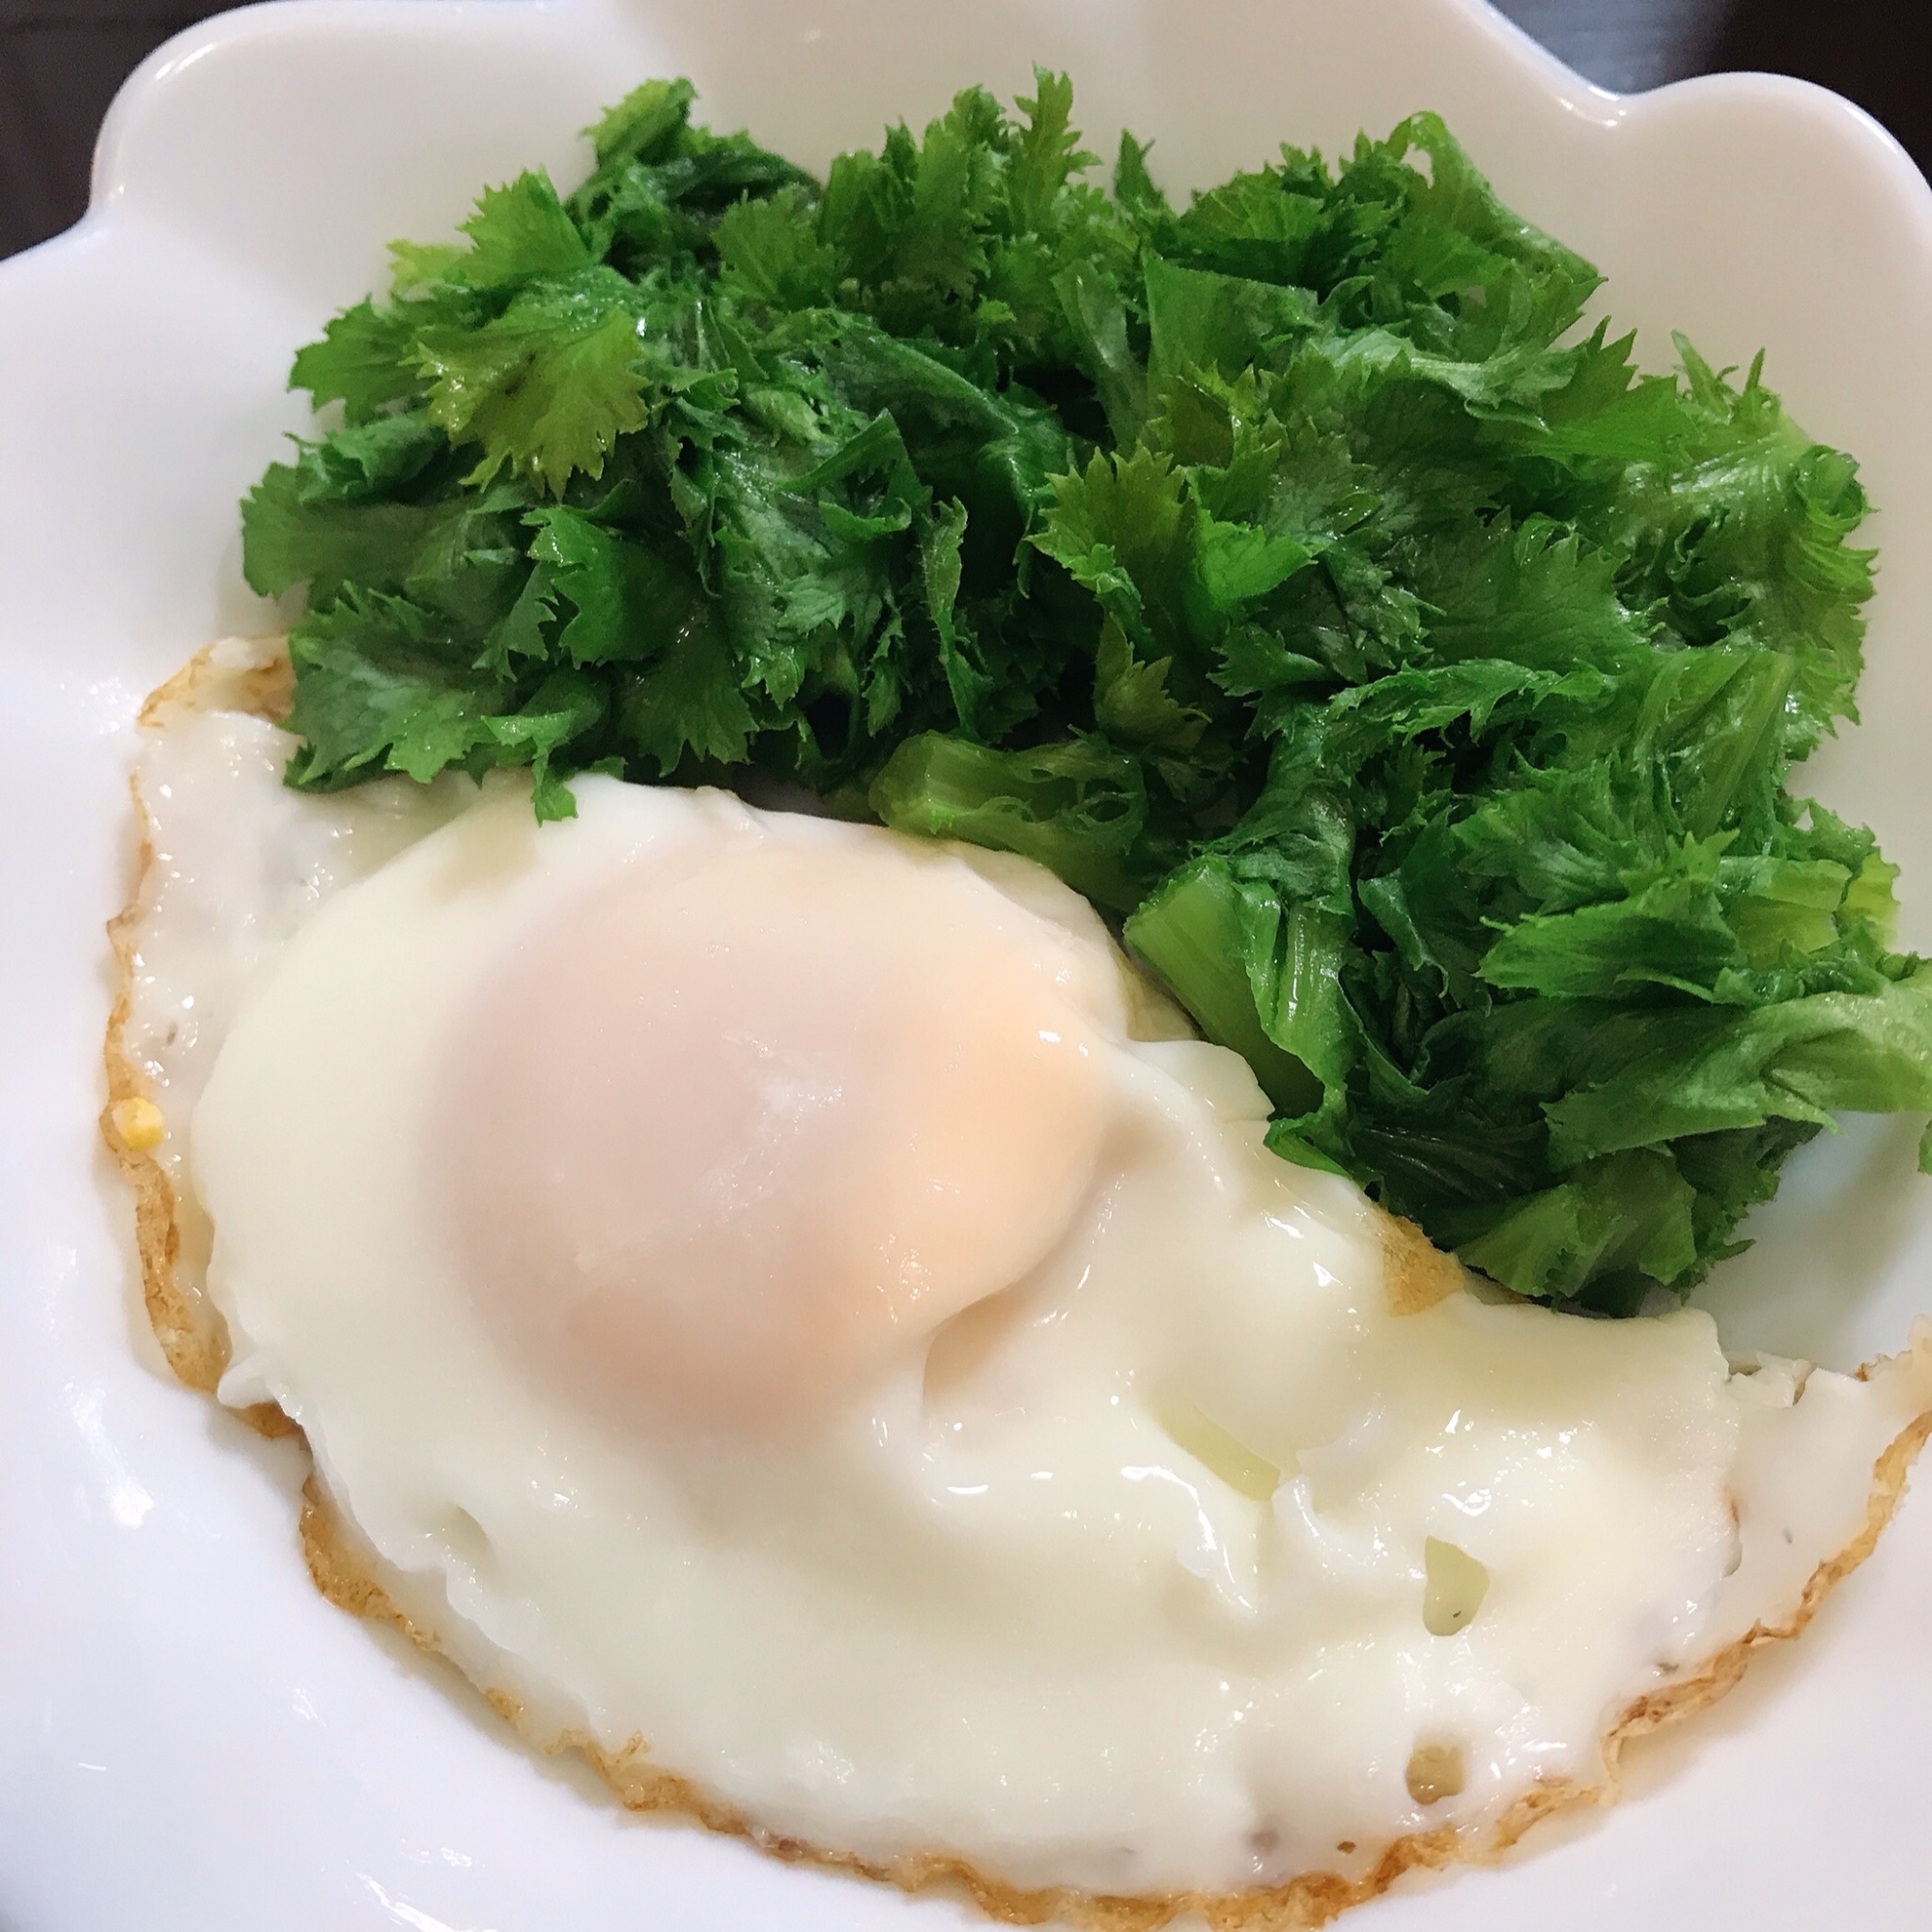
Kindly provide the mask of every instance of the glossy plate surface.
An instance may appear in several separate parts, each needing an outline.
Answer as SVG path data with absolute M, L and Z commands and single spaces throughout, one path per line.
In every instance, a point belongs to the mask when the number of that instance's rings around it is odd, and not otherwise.
M 1071 70 L 1091 144 L 1107 151 L 1122 122 L 1156 139 L 1155 172 L 1180 189 L 1261 160 L 1283 136 L 1330 148 L 1426 105 L 1441 110 L 1507 197 L 1609 270 L 1608 305 L 1662 365 L 1676 326 L 1720 364 L 1770 347 L 1769 375 L 1808 428 L 1862 458 L 1885 556 L 1861 729 L 1821 755 L 1812 781 L 1837 809 L 1876 824 L 1906 875 L 1907 940 L 1932 946 L 1932 686 L 1922 641 L 1932 602 L 1932 195 L 1889 139 L 1849 105 L 1793 82 L 1732 76 L 1618 99 L 1565 71 L 1475 0 L 290 0 L 212 20 L 162 49 L 123 92 L 101 143 L 93 213 L 79 229 L 0 269 L 0 1923 L 11 1932 L 347 1932 L 398 1925 L 425 1932 L 916 1931 L 975 1922 L 962 1908 L 775 1865 L 737 1844 L 624 1817 L 585 1774 L 531 1758 L 456 1681 L 313 1594 L 294 1538 L 298 1455 L 259 1440 L 168 1380 L 139 1313 L 124 1201 L 93 1138 L 108 974 L 101 925 L 123 894 L 129 858 L 124 781 L 137 698 L 216 631 L 269 620 L 240 583 L 235 502 L 302 417 L 282 387 L 292 349 L 380 278 L 387 238 L 447 234 L 479 185 L 541 161 L 563 181 L 587 164 L 576 129 L 645 74 L 689 72 L 703 113 L 817 165 L 901 116 L 919 124 L 975 78 L 1010 97 L 1037 59 Z M 1932 1787 L 1932 1503 L 1920 1496 L 1800 1648 L 1773 1658 L 1710 1719 L 1640 1758 L 1622 1809 L 1555 1828 L 1503 1871 L 1424 1881 L 1350 1920 L 1363 1932 L 1848 1925 L 1874 1932 L 1926 1923 L 1925 1792 Z M 1912 1312 L 1932 1305 L 1932 1187 L 1910 1177 L 1918 1122 L 1865 1123 L 1806 1154 L 1748 1256 L 1713 1286 L 1730 1339 L 1847 1365 L 1902 1341 Z

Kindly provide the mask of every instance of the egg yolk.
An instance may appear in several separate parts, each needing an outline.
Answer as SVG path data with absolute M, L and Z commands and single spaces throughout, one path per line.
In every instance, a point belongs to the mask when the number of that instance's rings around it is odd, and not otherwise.
M 954 858 L 871 831 L 847 839 L 754 840 L 640 862 L 501 957 L 456 1026 L 437 1105 L 430 1176 L 467 1276 L 498 1337 L 580 1402 L 633 1424 L 768 1432 L 834 1404 L 968 1305 L 1013 1283 L 1045 1258 L 1074 1216 L 1095 1167 L 1105 1117 L 1102 1033 L 1119 989 L 1095 952 L 1004 898 Z

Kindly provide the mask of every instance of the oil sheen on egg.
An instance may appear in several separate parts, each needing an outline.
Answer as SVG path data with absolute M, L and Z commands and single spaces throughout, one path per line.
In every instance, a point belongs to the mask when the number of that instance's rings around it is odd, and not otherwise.
M 1401 1314 L 1384 1284 L 1385 1219 L 1349 1183 L 1267 1153 L 1264 1100 L 1237 1057 L 1195 1040 L 1131 1038 L 1118 953 L 1093 912 L 1036 867 L 856 827 L 585 778 L 575 821 L 540 828 L 518 791 L 497 791 L 327 902 L 253 980 L 193 1115 L 192 1177 L 216 1230 L 209 1281 L 235 1342 L 224 1400 L 278 1402 L 306 1430 L 327 1492 L 389 1570 L 434 1602 L 467 1670 L 617 1753 L 631 1746 L 773 1833 L 872 1861 L 948 1852 L 1012 1885 L 1221 1893 L 1373 1857 L 1379 1845 L 1446 1824 L 1488 1833 L 1537 1789 L 1600 1779 L 1604 1735 L 1635 1699 L 1734 1634 L 1722 1585 L 1740 1564 L 1739 1470 L 1766 1465 L 1795 1392 L 1733 1378 L 1706 1316 L 1599 1323 L 1460 1293 Z M 1866 1423 L 1841 1510 L 1855 1530 L 1891 1411 Z

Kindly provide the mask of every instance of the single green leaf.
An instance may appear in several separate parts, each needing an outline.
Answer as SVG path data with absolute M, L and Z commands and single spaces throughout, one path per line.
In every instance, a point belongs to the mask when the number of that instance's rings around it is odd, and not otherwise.
M 1145 789 L 1135 761 L 1093 737 L 1018 752 L 1001 752 L 937 733 L 927 733 L 902 743 L 870 789 L 871 810 L 897 830 L 958 839 L 1037 859 L 1098 902 L 1119 909 L 1137 903 L 1145 885 L 1131 876 L 1123 864 L 1145 820 Z
M 527 170 L 505 187 L 484 189 L 475 211 L 461 225 L 472 244 L 468 253 L 450 265 L 454 276 L 479 288 L 518 284 L 538 274 L 566 275 L 592 266 L 592 257 L 574 222 L 564 210 L 547 173 Z
M 537 282 L 519 297 L 501 316 L 473 329 L 438 326 L 417 337 L 417 362 L 429 386 L 429 417 L 457 442 L 481 444 L 483 455 L 468 481 L 482 486 L 505 469 L 558 495 L 575 471 L 598 477 L 619 435 L 641 428 L 649 415 L 634 301 L 629 285 L 607 270 L 594 270 L 567 279 Z

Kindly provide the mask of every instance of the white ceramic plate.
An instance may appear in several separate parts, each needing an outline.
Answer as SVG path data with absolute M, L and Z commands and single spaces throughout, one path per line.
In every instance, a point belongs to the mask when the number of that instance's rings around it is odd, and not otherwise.
M 1821 757 L 1816 785 L 1840 809 L 1877 823 L 1906 870 L 1909 938 L 1932 942 L 1932 817 L 1921 782 L 1932 717 L 1918 614 L 1932 608 L 1932 196 L 1889 139 L 1846 103 L 1791 82 L 1730 77 L 1623 100 L 1589 88 L 1471 0 L 295 0 L 209 21 L 156 55 L 121 95 L 101 143 L 93 213 L 76 231 L 0 269 L 0 1919 L 7 1932 L 629 1931 L 771 1926 L 905 1932 L 969 1923 L 963 1908 L 776 1865 L 735 1843 L 624 1817 L 586 1776 L 532 1758 L 450 1677 L 324 1605 L 304 1577 L 293 1530 L 298 1463 L 169 1382 L 138 1311 L 125 1208 L 93 1140 L 107 968 L 100 925 L 122 895 L 128 857 L 123 781 L 136 698 L 214 632 L 264 618 L 240 584 L 234 503 L 300 417 L 282 386 L 291 349 L 379 278 L 385 239 L 447 233 L 479 185 L 541 161 L 564 179 L 585 164 L 575 129 L 645 74 L 689 72 L 714 124 L 745 126 L 811 165 L 981 78 L 1010 97 L 1037 58 L 1073 71 L 1086 129 L 1105 148 L 1123 120 L 1156 140 L 1156 170 L 1180 188 L 1261 159 L 1282 136 L 1332 146 L 1426 104 L 1442 110 L 1508 198 L 1611 271 L 1610 304 L 1662 361 L 1674 325 L 1723 362 L 1770 345 L 1772 376 L 1807 426 L 1863 457 L 1886 557 L 1861 732 Z M 1425 1882 L 1360 1914 L 1361 1932 L 1795 1926 L 1923 1927 L 1932 1863 L 1932 1505 L 1920 1497 L 1800 1648 L 1770 1660 L 1713 1719 L 1643 1759 L 1622 1809 L 1563 1827 L 1505 1870 Z M 1843 1364 L 1895 1344 L 1932 1293 L 1932 1187 L 1909 1177 L 1916 1122 L 1859 1129 L 1812 1153 L 1717 1295 L 1733 1337 Z

